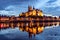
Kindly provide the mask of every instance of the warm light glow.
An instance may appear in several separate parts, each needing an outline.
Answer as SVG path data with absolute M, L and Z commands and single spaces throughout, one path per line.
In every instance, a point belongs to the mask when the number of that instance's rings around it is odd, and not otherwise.
M 38 14 L 38 16 L 43 16 L 43 13 L 39 11 Z
M 18 28 L 20 25 L 20 23 L 17 23 Z
M 28 26 L 28 23 L 26 23 L 26 26 Z
M 44 27 L 38 27 L 38 32 L 42 32 L 44 29 Z
M 29 28 L 29 32 L 32 32 L 33 31 L 32 28 Z
M 39 17 L 39 14 L 38 15 Z
M 22 14 L 21 12 L 19 16 L 22 16 Z
M 29 12 L 29 15 L 32 15 L 32 12 Z
M 27 18 L 28 14 L 28 13 L 26 12 L 25 14 Z
M 28 29 L 30 28 L 26 27 L 26 31 L 28 31 Z
M 37 11 L 33 10 L 33 15 L 36 16 L 36 12 Z
M 11 23 L 11 27 L 13 30 L 14 26 L 14 25 L 15 24 Z
M 20 31 L 23 31 L 23 28 L 19 28 Z
M 36 28 L 33 28 L 33 34 L 36 34 L 37 30 L 36 32 Z

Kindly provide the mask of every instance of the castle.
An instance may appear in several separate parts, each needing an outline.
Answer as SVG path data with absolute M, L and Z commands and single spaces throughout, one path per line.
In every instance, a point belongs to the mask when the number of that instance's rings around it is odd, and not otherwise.
M 20 16 L 24 16 L 28 17 L 29 16 L 43 16 L 42 10 L 36 9 L 33 7 L 33 8 L 30 6 L 28 6 L 28 11 L 24 13 L 21 13 Z

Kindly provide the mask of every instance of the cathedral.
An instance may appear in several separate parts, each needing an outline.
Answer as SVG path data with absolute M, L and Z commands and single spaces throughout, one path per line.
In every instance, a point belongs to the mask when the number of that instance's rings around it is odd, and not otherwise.
M 22 13 L 18 16 L 27 16 L 25 17 L 32 16 L 43 16 L 42 10 L 36 9 L 33 7 L 33 8 L 30 6 L 28 6 L 28 11 L 24 13 Z

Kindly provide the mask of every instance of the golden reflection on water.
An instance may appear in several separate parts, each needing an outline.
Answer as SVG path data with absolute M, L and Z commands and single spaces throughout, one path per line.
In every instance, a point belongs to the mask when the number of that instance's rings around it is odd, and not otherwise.
M 25 31 L 29 33 L 29 37 L 32 37 L 32 33 L 35 37 L 36 34 L 42 33 L 45 27 L 47 26 L 51 27 L 49 26 L 53 26 L 60 25 L 60 22 L 35 22 L 37 23 L 29 22 L 31 23 L 26 22 L 28 23 L 24 22 L 25 23 L 21 22 L 23 23 L 17 22 L 19 23 L 15 23 L 11 22 L 13 23 L 0 23 L 0 29 L 12 28 L 12 29 L 16 27 L 18 27 L 20 31 Z

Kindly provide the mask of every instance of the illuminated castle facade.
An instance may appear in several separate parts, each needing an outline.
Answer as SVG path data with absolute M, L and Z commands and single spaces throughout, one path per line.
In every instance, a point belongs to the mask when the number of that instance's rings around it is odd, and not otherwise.
M 42 11 L 43 10 L 35 9 L 34 7 L 28 6 L 28 11 L 27 12 L 23 12 L 18 15 L 20 16 L 15 17 L 17 16 L 9 16 L 11 17 L 7 16 L 0 16 L 0 22 L 23 22 L 21 21 L 26 22 L 31 22 L 32 25 L 32 20 L 34 22 L 38 22 L 36 21 L 41 22 L 58 22 L 56 21 L 60 22 L 60 16 L 58 17 L 49 16 L 45 16 Z
M 28 11 L 24 13 L 21 13 L 20 16 L 24 16 L 28 17 L 29 16 L 43 16 L 42 10 L 36 9 L 33 7 L 33 8 L 30 6 L 28 6 Z

